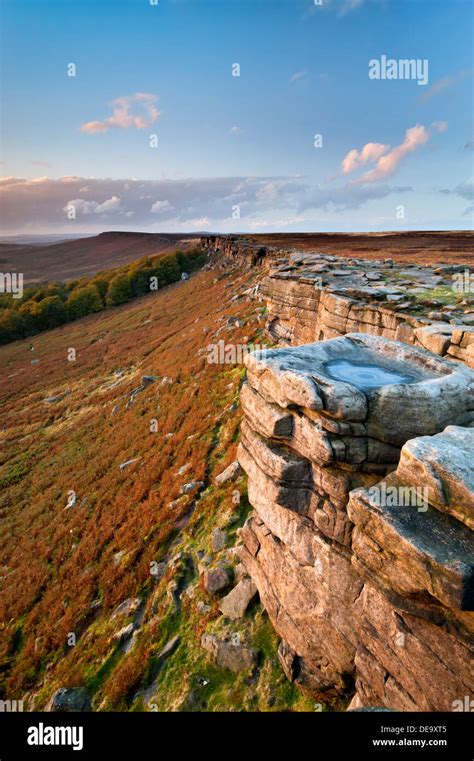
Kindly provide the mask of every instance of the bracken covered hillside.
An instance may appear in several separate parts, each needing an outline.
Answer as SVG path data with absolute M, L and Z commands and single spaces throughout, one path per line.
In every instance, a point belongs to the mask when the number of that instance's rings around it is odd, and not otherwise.
M 248 291 L 256 281 L 258 270 L 244 272 L 203 271 L 191 279 L 125 305 L 0 349 L 1 397 L 0 540 L 0 698 L 29 700 L 29 707 L 44 708 L 59 687 L 85 687 L 95 710 L 314 710 L 314 704 L 285 679 L 277 660 L 278 641 L 260 604 L 254 601 L 244 616 L 233 621 L 219 611 L 219 600 L 229 588 L 210 595 L 209 569 L 230 582 L 241 570 L 233 548 L 249 510 L 244 476 L 236 472 L 219 486 L 214 479 L 235 460 L 240 424 L 239 392 L 245 373 L 242 364 L 209 364 L 206 346 L 221 340 L 236 344 L 263 343 L 264 310 Z M 223 642 L 232 641 L 251 667 L 234 674 L 200 645 L 204 631 Z

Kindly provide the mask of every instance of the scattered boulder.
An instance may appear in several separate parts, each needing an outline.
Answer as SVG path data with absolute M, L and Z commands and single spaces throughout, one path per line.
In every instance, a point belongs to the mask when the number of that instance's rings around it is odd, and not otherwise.
M 221 600 L 219 608 L 225 616 L 233 620 L 240 618 L 244 615 L 249 605 L 255 598 L 257 594 L 257 587 L 251 579 L 242 579 L 227 596 Z
M 167 657 L 173 653 L 178 646 L 180 642 L 180 637 L 181 636 L 177 635 L 168 641 L 159 653 L 157 657 L 159 659 L 163 659 Z
M 203 586 L 206 592 L 212 595 L 216 594 L 227 587 L 230 581 L 229 574 L 225 569 L 218 567 L 204 570 L 202 577 Z
M 216 528 L 212 534 L 212 547 L 213 551 L 217 553 L 224 549 L 227 540 L 227 536 L 226 532 L 220 529 Z
M 215 484 L 220 485 L 230 480 L 234 480 L 241 474 L 242 470 L 240 465 L 238 461 L 236 460 L 223 471 L 215 478 Z
M 81 687 L 75 688 L 59 688 L 53 695 L 45 711 L 54 712 L 88 712 L 92 710 L 90 698 L 87 688 Z
M 136 612 L 141 602 L 140 598 L 128 598 L 118 605 L 113 612 L 111 618 L 113 619 L 120 616 L 128 616 Z
M 226 642 L 220 642 L 218 648 L 216 660 L 218 666 L 226 668 L 235 673 L 253 668 L 256 665 L 257 655 L 256 651 L 247 647 Z
M 162 562 L 152 564 L 150 569 L 150 573 L 156 581 L 160 581 L 163 577 L 165 573 L 167 567 L 167 563 L 162 561 Z
M 243 321 L 236 317 L 229 317 L 226 323 L 228 327 L 234 327 L 239 328 L 243 327 Z
M 257 652 L 252 648 L 247 647 L 240 644 L 219 640 L 213 635 L 204 633 L 201 638 L 201 645 L 206 651 L 210 652 L 218 666 L 226 668 L 235 673 L 251 669 L 256 665 L 257 657 Z
M 70 394 L 70 391 L 67 390 L 60 394 L 53 396 L 46 397 L 44 400 L 45 403 L 53 404 L 58 402 Z
M 217 638 L 213 635 L 208 634 L 204 632 L 201 637 L 201 647 L 216 657 L 217 653 L 219 642 Z
M 113 558 L 113 562 L 116 567 L 121 563 L 123 558 L 125 555 L 125 550 L 121 550 L 114 554 Z
M 134 631 L 135 627 L 133 623 L 130 623 L 122 628 L 114 634 L 114 638 L 121 644 L 123 643 L 131 637 Z
M 142 376 L 141 381 L 142 386 L 147 386 L 152 384 L 159 379 L 159 376 L 149 375 L 146 375 Z
M 197 604 L 197 608 L 198 612 L 204 615 L 205 614 L 209 613 L 211 610 L 211 606 L 207 604 L 200 600 Z
M 200 489 L 204 486 L 204 482 L 200 481 L 192 481 L 183 485 L 180 490 L 180 494 L 192 494 Z

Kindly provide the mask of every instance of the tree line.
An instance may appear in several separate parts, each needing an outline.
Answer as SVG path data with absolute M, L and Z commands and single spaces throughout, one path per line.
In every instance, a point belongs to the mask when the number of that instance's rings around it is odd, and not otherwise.
M 145 257 L 138 261 L 117 269 L 102 272 L 92 277 L 72 280 L 64 283 L 52 282 L 32 285 L 25 288 L 21 298 L 13 298 L 13 294 L 0 294 L 0 344 L 4 344 L 42 332 L 102 310 L 123 304 L 137 297 L 148 293 L 180 280 L 183 272 L 190 272 L 201 267 L 205 260 L 205 253 L 198 249 L 188 252 L 178 251 L 168 254 Z

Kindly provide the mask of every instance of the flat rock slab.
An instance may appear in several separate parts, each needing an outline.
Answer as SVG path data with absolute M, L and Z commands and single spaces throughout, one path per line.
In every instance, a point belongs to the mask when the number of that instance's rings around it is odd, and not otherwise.
M 468 528 L 451 517 L 432 508 L 398 505 L 380 495 L 389 495 L 400 487 L 395 476 L 389 476 L 384 483 L 366 490 L 356 490 L 352 492 L 348 507 L 348 516 L 355 525 L 352 536 L 353 564 L 363 575 L 368 571 L 403 596 L 420 596 L 427 593 L 449 608 L 468 611 L 474 609 L 474 536 Z

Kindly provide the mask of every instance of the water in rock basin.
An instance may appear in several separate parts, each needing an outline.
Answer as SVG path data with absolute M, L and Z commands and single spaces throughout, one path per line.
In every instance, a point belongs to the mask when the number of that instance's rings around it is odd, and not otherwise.
M 415 381 L 414 376 L 387 369 L 375 364 L 361 363 L 352 362 L 344 359 L 335 359 L 325 363 L 325 368 L 330 376 L 337 380 L 350 383 L 362 389 L 376 388 L 382 386 L 390 384 L 407 384 Z

